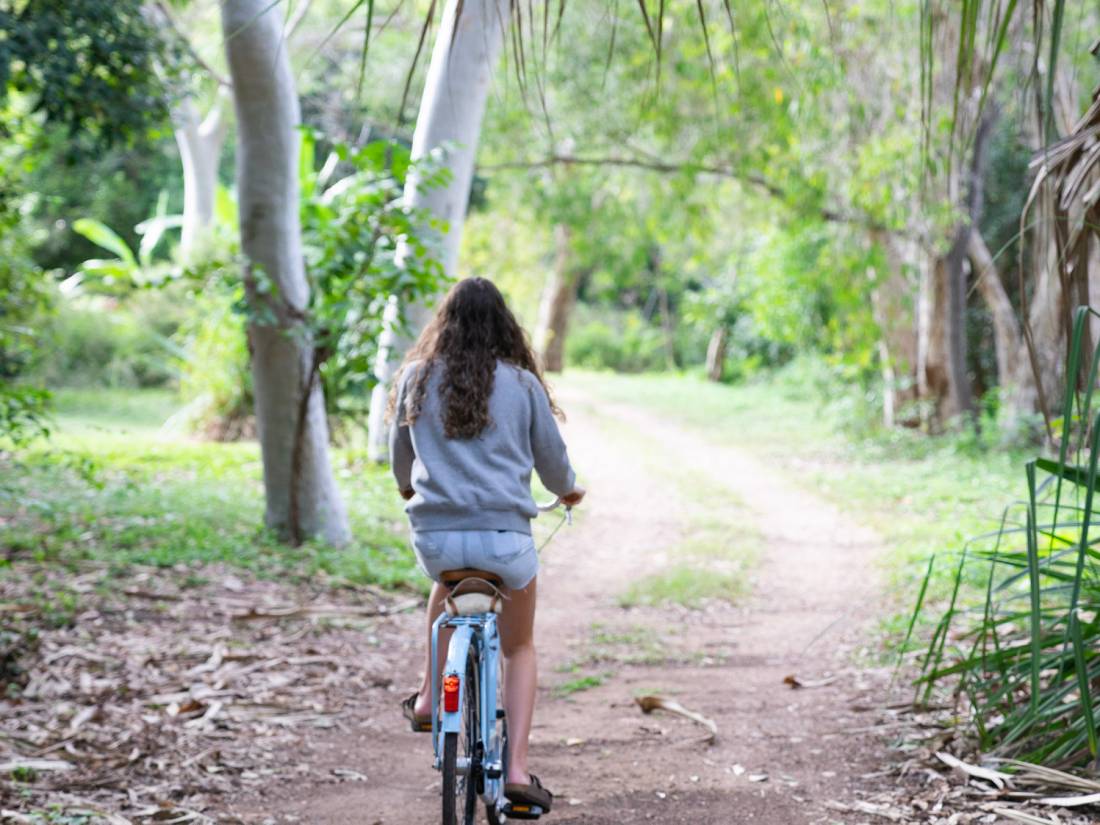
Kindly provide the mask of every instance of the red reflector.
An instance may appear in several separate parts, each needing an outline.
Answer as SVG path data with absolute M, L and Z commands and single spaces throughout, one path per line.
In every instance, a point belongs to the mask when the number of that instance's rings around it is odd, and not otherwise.
M 459 698 L 460 680 L 458 675 L 452 674 L 447 674 L 443 680 L 443 706 L 444 712 L 457 712 L 459 709 Z

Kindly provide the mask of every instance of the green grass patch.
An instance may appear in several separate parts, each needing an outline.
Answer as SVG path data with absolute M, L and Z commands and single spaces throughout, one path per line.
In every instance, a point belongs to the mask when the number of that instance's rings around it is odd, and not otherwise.
M 424 589 L 427 580 L 418 571 L 408 545 L 402 504 L 387 470 L 360 460 L 354 452 L 337 450 L 333 457 L 352 525 L 353 541 L 341 549 L 312 541 L 294 549 L 263 529 L 262 467 L 257 443 L 217 443 L 194 440 L 160 429 L 173 408 L 168 395 L 158 391 L 65 391 L 59 395 L 55 435 L 47 442 L 0 461 L 0 543 L 8 559 L 71 563 L 92 559 L 122 568 L 134 564 L 190 568 L 182 574 L 200 582 L 195 566 L 222 562 L 266 577 L 321 578 L 338 582 Z
M 564 697 L 603 685 L 610 674 L 589 674 L 558 685 L 554 689 L 554 693 L 560 697 Z
M 744 575 L 718 572 L 695 565 L 678 564 L 660 572 L 646 577 L 631 585 L 619 598 L 619 605 L 626 608 L 643 605 L 652 606 L 671 603 L 691 607 L 698 607 L 708 600 L 737 601 L 745 596 L 749 588 Z

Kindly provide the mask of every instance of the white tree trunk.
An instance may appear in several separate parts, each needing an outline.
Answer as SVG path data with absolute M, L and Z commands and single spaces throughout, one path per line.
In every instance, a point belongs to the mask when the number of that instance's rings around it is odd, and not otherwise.
M 180 251 L 186 261 L 204 231 L 213 223 L 219 160 L 227 129 L 226 119 L 223 112 L 223 103 L 220 93 L 209 113 L 201 119 L 193 98 L 187 97 L 181 102 L 174 113 L 175 128 L 174 133 L 179 150 L 183 172 L 184 192 L 184 205 Z
M 348 541 L 349 533 L 346 515 L 331 470 L 328 451 L 328 433 L 322 392 L 313 375 L 314 351 L 301 322 L 309 295 L 301 246 L 298 190 L 299 106 L 282 32 L 281 17 L 268 0 L 225 0 L 222 5 L 222 24 L 233 85 L 238 129 L 237 165 L 242 249 L 247 259 L 246 282 L 252 309 L 271 313 L 274 321 L 250 320 L 249 331 L 257 423 L 261 443 L 266 499 L 266 524 L 294 540 L 316 535 L 335 545 Z M 256 290 L 257 278 L 267 278 L 278 288 L 273 292 Z
M 511 8 L 511 0 L 448 0 L 436 39 L 417 118 L 411 154 L 414 163 L 441 149 L 446 152 L 441 159 L 451 173 L 450 179 L 444 186 L 424 187 L 416 174 L 408 175 L 403 199 L 408 207 L 425 209 L 446 226 L 438 240 L 440 258 L 447 276 L 455 278 L 463 224 L 467 208 L 484 111 L 493 74 L 500 55 Z M 385 413 L 389 379 L 409 343 L 397 325 L 399 307 L 393 298 L 387 308 L 386 330 L 380 341 L 375 371 L 379 381 L 372 394 L 369 417 L 368 454 L 373 461 L 387 460 Z M 428 318 L 427 306 L 414 306 L 406 310 L 410 329 L 417 332 Z M 397 251 L 399 265 L 410 250 L 402 244 Z

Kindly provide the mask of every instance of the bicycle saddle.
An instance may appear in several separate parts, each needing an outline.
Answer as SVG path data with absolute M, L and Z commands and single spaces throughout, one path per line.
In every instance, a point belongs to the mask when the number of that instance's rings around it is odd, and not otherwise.
M 501 589 L 504 583 L 500 577 L 487 571 L 472 569 L 462 569 L 442 572 L 440 582 L 451 591 L 444 600 L 446 612 L 452 616 L 466 616 L 492 612 L 500 614 L 504 597 Z

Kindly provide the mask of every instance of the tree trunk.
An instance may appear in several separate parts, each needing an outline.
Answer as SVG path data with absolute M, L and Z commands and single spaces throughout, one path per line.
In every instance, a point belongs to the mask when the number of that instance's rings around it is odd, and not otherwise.
M 923 272 L 919 310 L 918 379 L 919 396 L 933 403 L 933 409 L 924 411 L 925 423 L 930 429 L 938 430 L 956 416 L 973 411 L 973 401 L 966 368 L 965 333 L 965 277 L 962 266 L 967 230 L 965 226 L 956 230 L 956 236 L 947 252 L 935 256 Z
M 973 227 L 970 233 L 967 250 L 977 287 L 993 318 L 995 347 L 998 373 L 998 384 L 1003 394 L 1009 392 L 1015 379 L 1016 363 L 1020 355 L 1021 339 L 1017 316 L 1001 280 L 993 257 L 978 227 Z
M 675 370 L 677 366 L 675 351 L 674 327 L 670 309 L 667 290 L 663 288 L 658 288 L 658 304 L 663 334 L 666 369 Z
M 715 382 L 720 382 L 724 379 L 729 329 L 725 324 L 720 324 L 713 332 L 708 345 L 706 357 L 706 372 L 708 380 Z
M 966 315 L 967 297 L 967 272 L 964 266 L 970 226 L 963 226 L 958 229 L 946 260 L 948 279 L 948 309 L 949 313 L 948 336 L 949 379 L 951 383 L 950 393 L 946 403 L 955 407 L 954 413 L 972 416 L 975 412 L 975 404 L 968 371 Z
M 425 187 L 415 173 L 408 176 L 403 199 L 408 207 L 426 209 L 446 227 L 438 239 L 441 262 L 448 278 L 457 277 L 457 261 L 464 219 L 467 210 L 482 121 L 493 72 L 498 61 L 511 11 L 511 0 L 448 0 L 436 39 L 420 105 L 411 153 L 412 161 L 420 161 L 446 146 L 450 148 L 442 159 L 452 175 L 443 186 Z M 380 339 L 375 371 L 378 382 L 372 393 L 368 426 L 368 454 L 371 460 L 381 462 L 387 460 L 387 439 L 385 415 L 389 381 L 396 366 L 410 342 L 402 333 L 398 321 L 400 309 L 395 296 L 387 306 L 385 331 Z M 407 309 L 408 326 L 415 334 L 429 318 L 427 306 L 414 306 Z M 404 243 L 397 250 L 398 266 L 412 252 Z
M 213 222 L 219 161 L 227 130 L 220 93 L 212 108 L 205 118 L 201 118 L 193 100 L 189 96 L 181 102 L 174 113 L 175 128 L 174 133 L 179 150 L 183 172 L 184 204 L 180 251 L 186 260 L 201 235 Z
M 918 253 L 914 244 L 904 242 L 881 230 L 872 230 L 872 240 L 882 248 L 888 270 L 871 292 L 872 312 L 880 333 L 879 357 L 883 380 L 883 420 L 886 427 L 892 427 L 899 423 L 899 415 L 905 405 L 917 398 L 916 370 L 918 359 L 918 341 L 916 317 L 912 305 L 912 296 L 916 286 L 905 272 L 917 261 Z M 901 423 L 917 423 L 913 420 Z
M 554 266 L 542 296 L 535 336 L 535 345 L 545 370 L 551 372 L 562 372 L 564 364 L 564 348 L 569 320 L 576 302 L 579 277 L 572 265 L 571 229 L 563 224 L 557 224 L 554 229 L 556 253 Z
M 267 0 L 225 0 L 222 5 L 222 24 L 233 87 L 238 129 L 237 162 L 241 244 L 246 260 L 245 284 L 252 314 L 248 331 L 253 375 L 256 415 L 263 461 L 267 525 L 293 541 L 316 535 L 335 545 L 349 539 L 347 519 L 330 466 L 324 400 L 315 372 L 315 352 L 303 320 L 310 295 L 301 247 L 298 186 L 299 106 L 282 32 L 282 19 Z

